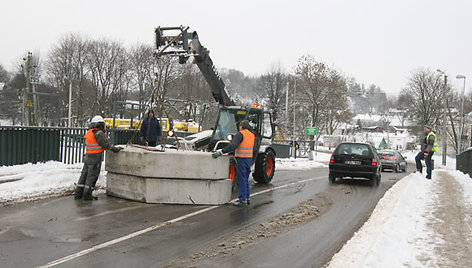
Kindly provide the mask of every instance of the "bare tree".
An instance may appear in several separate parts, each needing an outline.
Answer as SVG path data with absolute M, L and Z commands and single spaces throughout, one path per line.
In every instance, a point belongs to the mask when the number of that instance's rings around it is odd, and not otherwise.
M 88 47 L 87 60 L 88 69 L 90 70 L 92 83 L 96 91 L 96 101 L 92 107 L 93 111 L 97 113 L 101 113 L 105 115 L 110 115 L 114 102 L 118 100 L 122 100 L 126 95 L 128 88 L 124 87 L 123 84 L 125 76 L 128 70 L 127 55 L 125 48 L 120 43 L 103 39 L 102 40 L 90 42 Z
M 347 88 L 345 79 L 335 70 L 328 67 L 323 62 L 316 62 L 312 56 L 304 56 L 299 59 L 298 65 L 295 67 L 295 71 L 299 78 L 300 84 L 298 87 L 305 97 L 307 108 L 312 126 L 317 126 L 321 129 L 327 124 L 322 124 L 321 119 L 325 118 L 330 118 L 331 122 L 328 126 L 333 130 L 337 127 L 336 120 L 341 119 L 340 114 L 349 115 L 346 113 L 342 113 L 336 110 L 347 110 L 349 106 L 346 96 L 347 94 Z M 334 105 L 331 103 L 338 102 Z
M 4 68 L 0 63 L 0 82 L 6 83 L 9 79 L 10 75 Z M 2 90 L 1 87 L 0 90 Z
M 266 103 L 267 103 L 267 108 L 272 111 L 273 120 L 277 125 L 279 120 L 279 113 L 284 109 L 283 103 L 285 100 L 285 95 L 284 93 L 287 87 L 287 83 L 288 79 L 286 74 L 284 73 L 280 63 L 276 64 L 272 64 L 269 71 L 265 74 L 261 76 L 258 80 L 256 95 Z
M 88 41 L 79 35 L 75 34 L 69 34 L 60 38 L 59 42 L 51 50 L 48 56 L 47 63 L 47 72 L 50 84 L 54 87 L 60 89 L 61 111 L 62 118 L 66 118 L 69 94 L 69 87 L 72 86 L 72 106 L 73 114 L 77 116 L 77 122 L 79 126 L 84 124 L 93 113 L 89 108 L 95 98 L 89 93 L 91 84 L 88 79 L 88 70 L 86 64 L 86 58 Z
M 443 86 L 442 77 L 427 69 L 421 69 L 412 73 L 406 88 L 402 90 L 402 95 L 408 96 L 409 112 L 413 115 L 413 119 L 416 124 L 423 127 L 426 124 L 439 125 L 439 121 L 442 113 L 442 104 L 446 96 L 446 92 Z
M 329 135 L 332 135 L 336 129 L 338 129 L 341 124 L 350 122 L 354 116 L 349 107 L 349 102 L 348 98 L 346 81 L 337 71 L 333 70 L 330 75 L 329 86 L 332 90 L 330 92 L 329 97 L 329 101 L 324 104 L 322 115 L 322 120 L 324 124 L 324 128 Z

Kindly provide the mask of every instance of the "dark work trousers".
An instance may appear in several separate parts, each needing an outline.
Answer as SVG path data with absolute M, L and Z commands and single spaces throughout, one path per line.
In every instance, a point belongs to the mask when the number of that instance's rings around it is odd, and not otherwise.
M 248 180 L 251 170 L 252 158 L 242 158 L 238 157 L 236 158 L 237 180 L 238 191 L 239 197 L 239 201 L 244 201 L 248 199 L 250 195 L 249 185 L 249 181 Z
M 424 152 L 422 152 L 422 151 L 418 153 L 415 158 L 417 171 L 418 171 L 422 173 L 422 167 L 421 160 L 425 159 L 426 169 L 426 173 L 427 173 L 426 177 L 427 179 L 431 179 L 432 177 L 432 157 L 434 154 L 434 152 L 430 152 L 427 158 L 424 157 Z
M 103 152 L 98 154 L 86 154 L 84 158 L 84 165 L 79 178 L 76 189 L 75 194 L 75 199 L 93 200 L 92 192 L 98 179 L 101 169 L 101 165 Z

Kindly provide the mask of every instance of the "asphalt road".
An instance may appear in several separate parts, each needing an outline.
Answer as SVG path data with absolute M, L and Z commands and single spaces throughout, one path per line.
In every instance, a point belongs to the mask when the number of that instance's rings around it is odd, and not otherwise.
M 144 204 L 102 195 L 94 202 L 75 201 L 71 196 L 30 203 L 0 207 L 0 267 L 199 267 L 321 267 L 344 244 L 368 217 L 378 201 L 388 189 L 407 173 L 383 172 L 379 187 L 369 187 L 365 181 L 343 180 L 333 185 L 328 183 L 328 168 L 298 171 L 279 169 L 270 185 L 252 185 L 252 203 L 247 209 L 229 205 L 217 206 L 201 206 Z M 277 221 L 286 222 L 284 214 L 308 200 L 312 200 L 320 209 L 316 217 L 287 224 L 281 228 Z M 275 225 L 274 230 L 260 228 Z

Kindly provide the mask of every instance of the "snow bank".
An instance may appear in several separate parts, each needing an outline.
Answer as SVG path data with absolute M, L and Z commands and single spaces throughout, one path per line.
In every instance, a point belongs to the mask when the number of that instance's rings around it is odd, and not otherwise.
M 46 198 L 53 196 L 59 196 L 71 194 L 80 175 L 83 164 L 75 164 L 69 165 L 58 162 L 51 162 L 36 164 L 28 164 L 12 166 L 4 166 L 0 167 L 0 196 L 0 204 L 29 201 Z M 103 188 L 106 183 L 106 172 L 102 169 L 96 188 Z
M 420 173 L 413 173 L 399 181 L 391 188 L 379 202 L 368 221 L 358 231 L 332 259 L 328 267 L 332 268 L 341 267 L 433 267 L 436 262 L 435 257 L 428 240 L 432 235 L 427 227 L 428 209 L 435 197 L 432 191 L 434 181 L 427 180 Z M 421 255 L 421 262 L 417 257 Z

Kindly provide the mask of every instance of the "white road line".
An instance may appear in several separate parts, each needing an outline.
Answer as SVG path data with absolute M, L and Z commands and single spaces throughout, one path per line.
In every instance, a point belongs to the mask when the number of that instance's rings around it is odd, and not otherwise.
M 98 250 L 118 243 L 158 229 L 160 228 L 186 219 L 212 210 L 223 205 L 219 205 L 217 206 L 213 206 L 202 209 L 189 214 L 184 215 L 152 226 L 132 233 L 103 243 L 67 256 L 50 262 L 41 266 L 37 266 L 40 268 L 46 268 L 53 267 L 62 263 L 70 261 L 74 259 L 88 254 Z M 276 190 L 311 181 L 322 177 L 314 177 L 316 178 L 307 179 L 294 182 L 260 191 L 255 193 L 251 194 L 251 196 L 255 196 Z M 238 199 L 234 199 L 229 202 L 233 202 Z
M 91 218 L 103 216 L 116 213 L 125 211 L 130 210 L 142 208 L 144 208 L 144 206 L 138 206 L 140 205 L 133 207 L 129 207 L 112 210 L 97 214 L 92 216 L 84 217 L 80 217 L 75 219 L 74 221 L 81 221 L 91 219 Z

